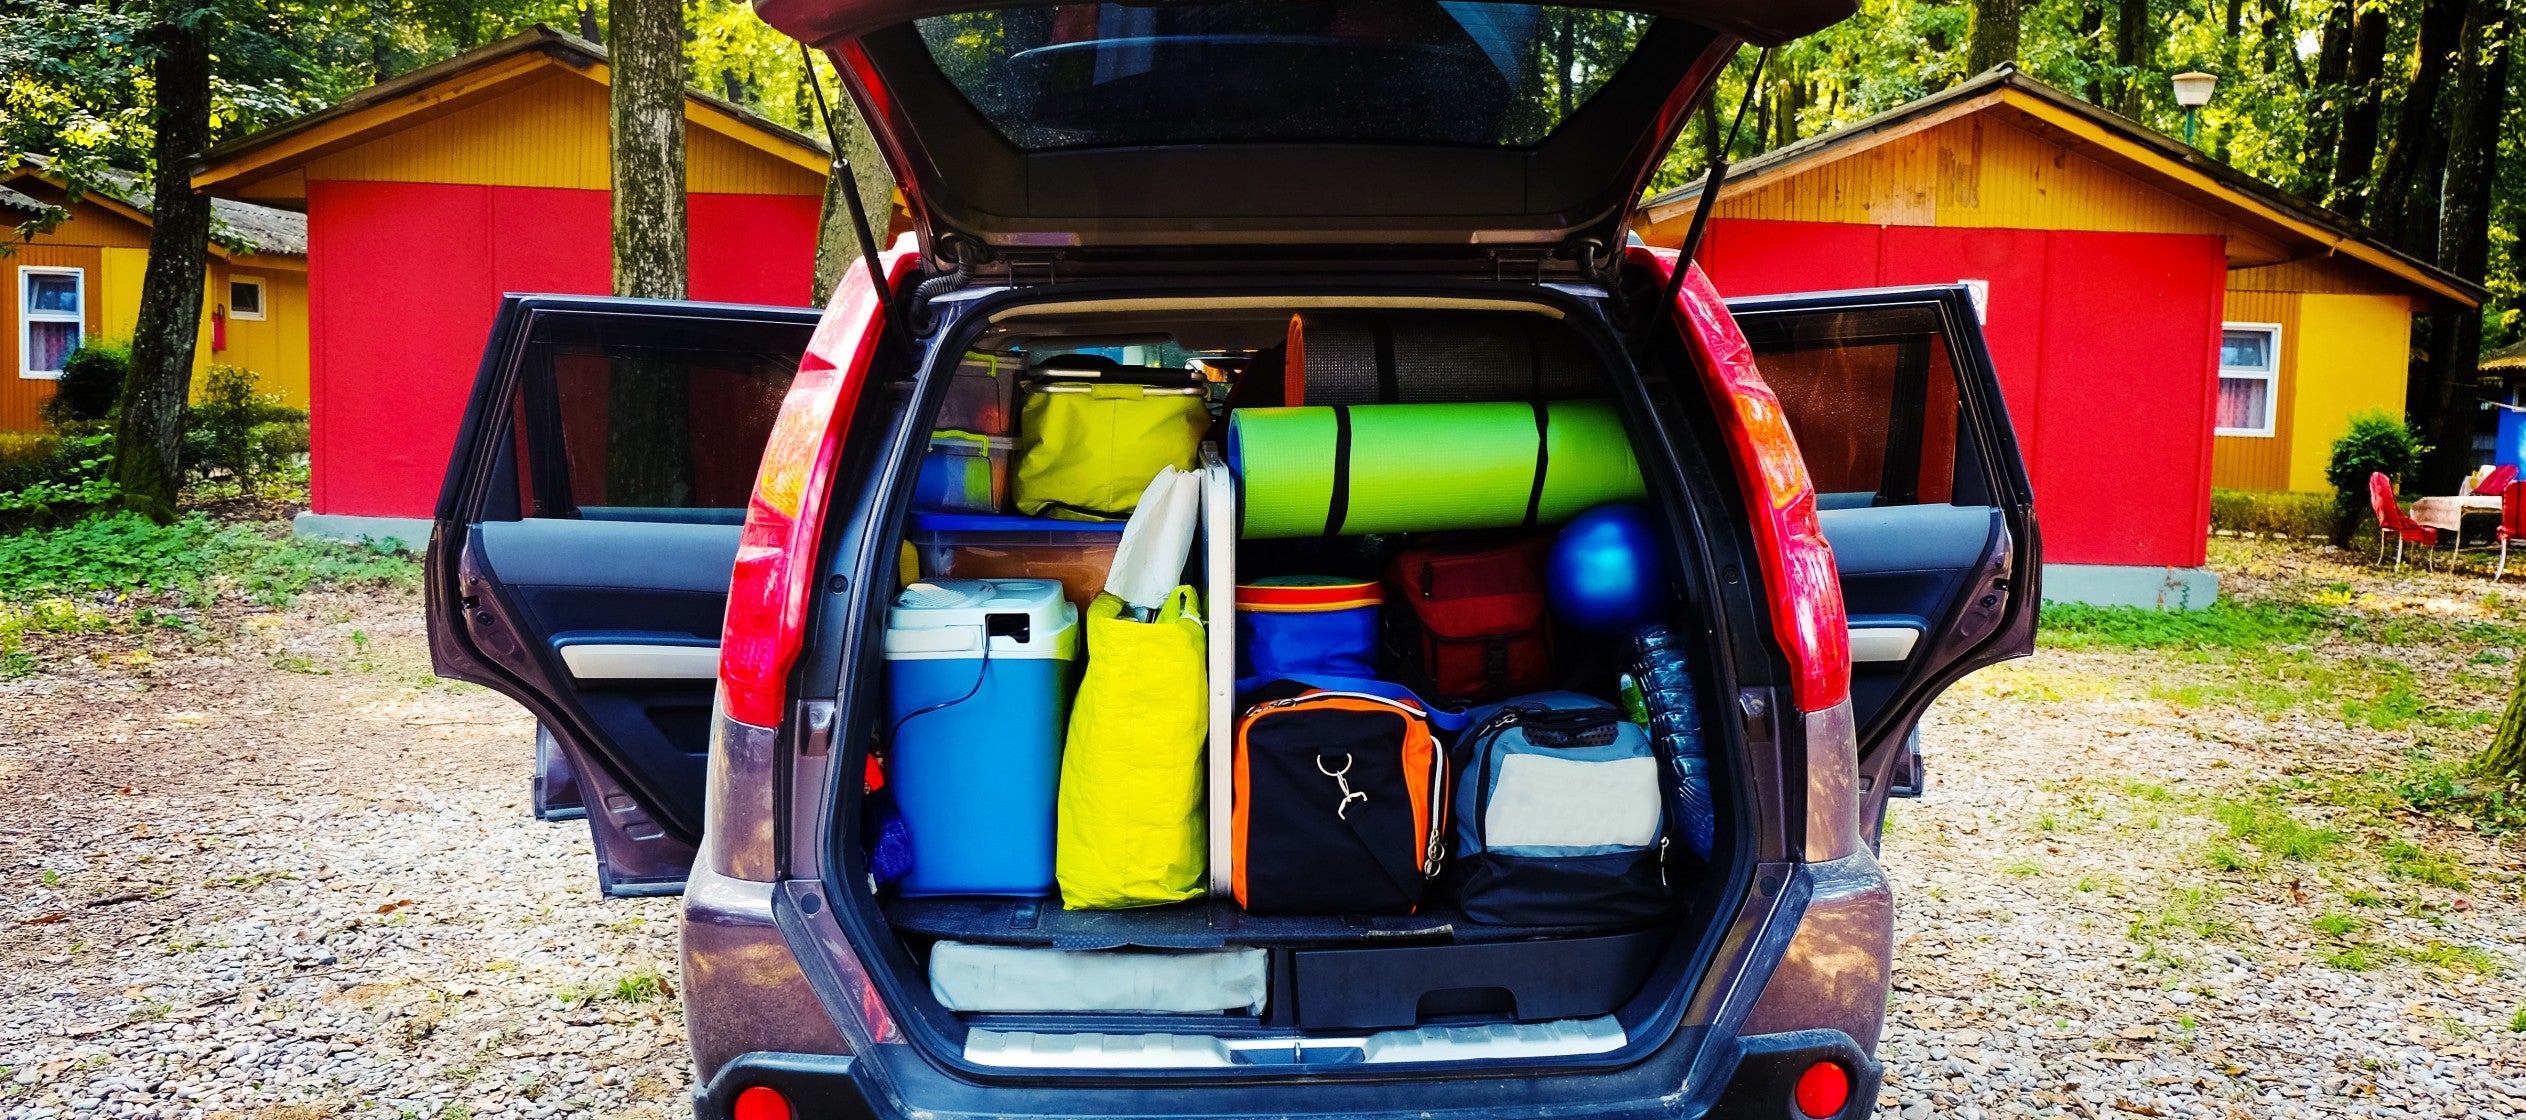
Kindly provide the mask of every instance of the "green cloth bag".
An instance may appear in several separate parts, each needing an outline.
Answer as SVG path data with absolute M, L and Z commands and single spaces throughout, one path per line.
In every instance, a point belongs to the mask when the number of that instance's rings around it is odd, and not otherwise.
M 1030 387 L 1021 406 L 1018 458 L 1013 485 L 1015 505 L 1022 514 L 1072 520 L 1113 520 L 1127 518 L 1160 468 L 1170 465 L 1189 471 L 1197 465 L 1199 445 L 1211 421 L 1201 397 L 1131 384 L 1063 384 Z
M 1122 600 L 1101 592 L 1084 619 L 1088 662 L 1071 709 L 1058 796 L 1055 869 L 1064 907 L 1071 909 L 1120 909 L 1176 902 L 1204 894 L 1207 870 L 1206 761 L 1208 710 L 1205 632 L 1194 588 L 1179 585 L 1148 624 L 1122 617 Z

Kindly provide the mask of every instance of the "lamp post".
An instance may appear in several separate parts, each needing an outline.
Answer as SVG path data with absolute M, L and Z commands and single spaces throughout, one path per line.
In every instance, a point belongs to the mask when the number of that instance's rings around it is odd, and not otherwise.
M 2184 138 L 2188 146 L 2196 145 L 2196 121 L 2198 110 L 2210 100 L 2218 78 L 2215 74 L 2197 71 L 2174 74 L 2171 79 L 2175 100 L 2184 110 Z

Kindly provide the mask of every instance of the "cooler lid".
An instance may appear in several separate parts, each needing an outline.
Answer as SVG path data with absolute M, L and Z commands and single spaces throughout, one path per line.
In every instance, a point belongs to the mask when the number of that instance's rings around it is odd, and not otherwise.
M 1739 42 L 1776 43 L 1834 24 L 1855 10 L 1855 0 L 1620 0 L 1620 6 L 1448 0 L 1167 0 L 1163 2 L 975 5 L 971 0 L 756 0 L 755 12 L 773 26 L 833 54 L 886 152 L 927 248 L 974 262 L 1060 259 L 1066 267 L 1203 250 L 1310 260 L 1400 256 L 1465 260 L 1614 254 L 1650 172 Z
M 991 658 L 1075 658 L 1077 651 L 1077 608 L 1065 599 L 1058 581 L 1027 579 L 927 579 L 914 582 L 897 593 L 889 613 L 883 651 L 888 659 L 981 658 L 986 629 L 998 631 L 989 638 Z

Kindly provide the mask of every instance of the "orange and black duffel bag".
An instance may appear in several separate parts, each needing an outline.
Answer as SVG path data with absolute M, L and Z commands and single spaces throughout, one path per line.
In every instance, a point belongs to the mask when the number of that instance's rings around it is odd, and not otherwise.
M 1448 763 L 1419 705 L 1366 692 L 1330 691 L 1282 680 L 1248 693 L 1251 704 L 1237 724 L 1233 754 L 1232 887 L 1239 905 L 1258 914 L 1331 915 L 1409 914 L 1421 906 L 1439 865 L 1446 830 Z

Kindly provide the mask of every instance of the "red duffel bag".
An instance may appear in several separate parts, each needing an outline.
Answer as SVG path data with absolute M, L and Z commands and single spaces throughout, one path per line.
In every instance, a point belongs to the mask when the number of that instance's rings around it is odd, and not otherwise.
M 1552 538 L 1538 535 L 1504 542 L 1495 537 L 1468 543 L 1433 543 L 1399 554 L 1387 567 L 1386 641 L 1395 678 L 1426 698 L 1486 702 L 1553 687 L 1551 626 L 1546 591 L 1546 564 Z

